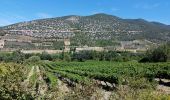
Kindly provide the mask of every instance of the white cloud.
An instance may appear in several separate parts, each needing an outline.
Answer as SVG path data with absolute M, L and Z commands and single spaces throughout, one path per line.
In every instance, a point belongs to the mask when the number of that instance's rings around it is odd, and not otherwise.
M 22 20 L 27 20 L 27 18 L 23 16 L 11 13 L 5 13 L 7 12 L 3 13 L 0 13 L 1 18 L 12 19 L 16 19 L 19 20 L 17 19 Z
M 93 14 L 91 15 L 95 14 L 104 13 L 104 11 L 100 10 L 96 11 L 93 11 L 89 14 Z
M 1 11 L 0 16 L 0 26 L 2 26 L 9 25 L 14 23 L 28 20 L 26 17 L 19 15 L 11 13 L 4 12 L 2 13 Z
M 4 26 L 12 24 L 13 23 L 8 20 L 4 19 L 0 19 L 0 26 Z
M 161 5 L 158 3 L 150 4 L 144 3 L 146 4 L 137 4 L 133 7 L 140 9 L 153 9 L 159 7 Z
M 20 15 L 13 15 L 14 18 L 20 20 L 26 20 L 24 21 L 29 20 L 25 17 Z
M 52 16 L 52 15 L 45 13 L 38 13 L 36 14 L 38 18 L 51 18 Z

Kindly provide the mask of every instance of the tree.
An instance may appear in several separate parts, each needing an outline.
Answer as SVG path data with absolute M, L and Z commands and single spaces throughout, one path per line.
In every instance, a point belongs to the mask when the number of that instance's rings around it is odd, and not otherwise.
M 36 63 L 41 61 L 39 60 L 41 60 L 39 56 L 34 56 L 30 57 L 28 60 L 27 58 L 27 62 Z
M 159 48 L 155 49 L 152 53 L 151 57 L 151 61 L 156 62 L 166 62 L 167 60 L 167 55 L 164 49 L 165 48 Z
M 165 44 L 165 45 L 160 46 L 152 50 L 148 50 L 146 53 L 146 56 L 139 61 L 140 62 L 166 62 L 168 59 L 170 55 L 170 45 L 169 44 Z
M 44 53 L 43 51 L 41 55 L 40 56 L 41 60 L 50 60 L 51 62 L 52 58 L 51 55 L 44 51 Z
M 23 53 L 19 50 L 15 51 L 14 51 L 11 56 L 12 57 L 12 61 L 18 63 L 23 63 L 24 59 L 25 61 L 25 57 L 24 53 Z
M 68 62 L 72 61 L 71 60 L 71 58 L 69 54 L 67 53 L 65 53 L 64 56 L 64 60 Z

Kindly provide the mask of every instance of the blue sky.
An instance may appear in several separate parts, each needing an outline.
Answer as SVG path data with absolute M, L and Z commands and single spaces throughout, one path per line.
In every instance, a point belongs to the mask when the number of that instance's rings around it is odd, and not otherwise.
M 123 18 L 128 18 L 132 19 L 137 18 L 142 18 L 151 21 L 156 21 L 164 23 L 170 25 L 170 10 L 168 10 L 170 6 L 170 0 L 0 0 L 0 26 L 8 25 L 11 24 L 24 21 L 29 21 L 29 20 L 46 18 L 62 16 L 69 15 L 90 15 L 98 13 L 104 13 L 114 15 Z

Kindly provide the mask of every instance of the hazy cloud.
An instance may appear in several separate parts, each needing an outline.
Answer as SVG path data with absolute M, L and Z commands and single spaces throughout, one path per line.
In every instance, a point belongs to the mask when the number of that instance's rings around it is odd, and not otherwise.
M 11 13 L 3 12 L 1 12 L 0 15 L 0 26 L 3 26 L 11 24 L 22 21 L 24 21 L 29 20 L 23 16 Z
M 3 26 L 12 24 L 12 22 L 8 21 L 10 20 L 2 19 L 0 17 L 0 26 Z
M 104 13 L 104 11 L 102 10 L 95 10 L 97 11 L 93 11 L 89 14 L 93 14 Z
M 38 13 L 36 14 L 38 18 L 51 18 L 52 16 L 52 15 L 45 13 Z

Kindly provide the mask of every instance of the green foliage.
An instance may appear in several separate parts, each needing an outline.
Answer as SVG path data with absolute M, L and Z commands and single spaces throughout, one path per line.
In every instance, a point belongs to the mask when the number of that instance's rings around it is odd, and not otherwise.
M 153 99 L 158 98 L 166 98 L 169 96 L 160 94 L 159 95 L 153 94 L 155 90 L 154 90 L 157 84 L 154 80 L 154 78 L 161 78 L 170 79 L 170 62 L 162 63 L 149 63 L 127 62 L 119 62 L 101 61 L 97 61 L 75 62 L 64 62 L 60 61 L 54 62 L 49 61 L 45 61 L 40 63 L 40 73 L 34 73 L 30 78 L 29 85 L 31 84 L 35 88 L 37 84 L 41 85 L 41 82 L 37 81 L 39 75 L 42 75 L 43 80 L 44 80 L 48 87 L 46 94 L 46 97 L 54 95 L 51 93 L 55 93 L 62 92 L 56 90 L 57 81 L 57 77 L 62 78 L 68 79 L 77 86 L 77 83 L 82 85 L 82 90 L 78 87 L 80 90 L 73 90 L 75 98 L 80 98 L 88 96 L 89 99 L 95 91 L 100 92 L 93 87 L 93 82 L 99 81 L 103 81 L 111 83 L 115 83 L 118 89 L 114 91 L 114 95 L 119 99 L 139 99 L 145 99 L 149 98 Z M 28 99 L 26 100 L 34 99 L 29 92 L 31 91 L 25 91 L 25 87 L 20 84 L 23 82 L 27 68 L 27 67 L 12 63 L 11 64 L 7 63 L 6 64 L 2 63 L 4 64 L 0 64 L 0 99 L 4 100 L 7 99 Z M 37 59 L 40 60 L 39 56 L 33 56 L 28 59 L 32 62 L 36 61 Z M 114 52 L 109 52 L 108 58 L 113 54 L 118 54 Z M 92 56 L 92 59 L 95 59 L 95 56 Z M 98 53 L 92 52 L 96 55 Z M 121 55 L 126 55 L 126 53 L 125 53 Z M 35 67 L 34 71 L 37 69 Z
M 19 63 L 23 63 L 23 62 L 25 59 L 25 54 L 20 51 L 21 50 L 16 50 L 18 51 L 15 51 L 11 53 L 0 53 L 0 61 L 11 62 Z
M 64 60 L 68 62 L 72 61 L 71 60 L 71 58 L 69 54 L 67 53 L 65 53 L 64 56 Z
M 21 83 L 22 83 L 24 78 L 26 67 L 12 63 L 1 63 L 0 66 L 0 81 L 1 79 L 0 86 L 0 99 L 3 100 L 15 100 L 13 99 L 17 100 L 28 99 L 34 99 L 32 98 L 30 93 L 26 91 L 25 90 Z
M 50 87 L 51 89 L 56 87 L 57 83 L 57 78 L 54 74 L 53 76 L 53 73 L 47 72 L 46 74 L 49 79 L 50 83 Z
M 119 99 L 124 100 L 169 100 L 169 96 L 170 95 L 166 94 L 159 92 L 159 93 L 154 91 L 153 89 L 133 89 L 126 87 L 121 87 L 119 90 L 113 93 L 112 94 L 110 100 L 121 100 Z
M 82 62 L 88 60 L 94 60 L 107 61 L 111 61 L 124 62 L 134 60 L 138 60 L 143 54 L 132 53 L 128 52 L 124 52 L 108 51 L 104 51 L 100 52 L 94 51 L 79 51 L 81 52 L 77 52 L 73 53 L 72 58 L 72 60 L 77 60 Z
M 166 48 L 159 48 L 155 49 L 152 53 L 151 61 L 152 60 L 154 62 L 166 62 L 167 60 L 167 55 L 165 51 L 163 50 Z
M 36 81 L 38 77 L 37 73 L 33 73 L 33 74 L 30 78 L 29 82 L 29 86 L 27 87 L 31 88 L 34 88 L 35 87 L 37 82 Z
M 64 46 L 64 42 L 62 41 L 58 41 L 53 43 L 53 48 L 59 50 L 63 50 Z
M 60 59 L 60 55 L 62 54 L 52 54 L 51 56 L 53 61 L 58 60 Z
M 156 48 L 152 50 L 150 50 L 146 52 L 146 56 L 139 61 L 142 62 L 165 62 L 169 60 L 170 52 L 170 45 L 168 44 L 164 45 L 163 45 Z
M 40 56 L 41 60 L 52 60 L 52 59 L 51 55 L 46 52 L 43 52 Z
M 141 77 L 143 78 L 137 77 L 138 78 L 134 77 L 129 77 L 128 80 L 129 83 L 128 84 L 130 87 L 131 88 L 135 90 L 136 89 L 152 89 L 156 87 L 156 83 L 158 82 L 151 82 L 145 78 Z
M 39 60 L 41 60 L 39 56 L 31 56 L 30 58 L 25 61 L 31 63 L 37 63 L 41 61 Z
M 8 53 L 1 52 L 0 55 L 0 61 L 6 61 L 6 62 L 10 60 L 11 60 L 11 55 L 12 54 Z
M 23 63 L 23 62 L 25 59 L 25 55 L 19 50 L 15 51 L 14 51 L 11 56 L 12 61 L 16 62 L 17 63 Z
M 89 62 L 73 62 L 67 63 L 63 62 L 49 63 L 47 65 L 43 65 L 49 68 L 48 70 L 49 70 L 55 73 L 62 73 L 74 75 L 78 75 L 94 79 L 105 81 L 112 83 L 121 84 L 127 84 L 129 81 L 132 82 L 132 87 L 136 87 L 138 83 L 138 85 L 143 82 L 145 83 L 152 82 L 154 78 L 166 78 L 170 77 L 170 67 L 169 63 L 161 63 L 157 64 L 153 63 L 147 64 L 143 63 L 131 62 L 122 63 L 124 62 L 117 63 L 111 62 L 107 62 L 101 61 L 103 62 L 96 61 L 93 61 Z M 146 87 L 146 89 L 149 85 L 148 83 L 148 86 L 143 84 L 144 85 L 140 87 Z M 139 79 L 139 81 L 136 81 L 133 83 L 132 79 L 136 80 Z M 130 82 L 129 84 L 131 84 Z M 124 77 L 125 76 L 127 77 Z

